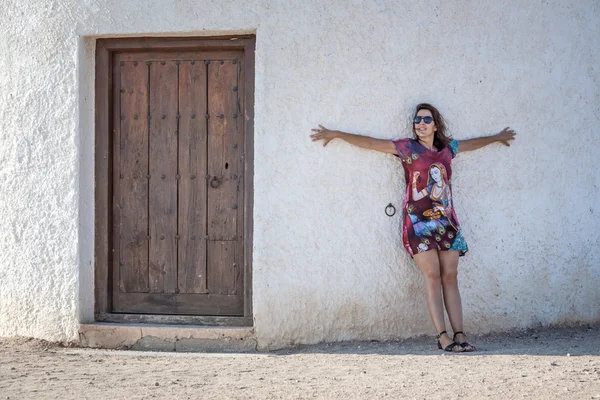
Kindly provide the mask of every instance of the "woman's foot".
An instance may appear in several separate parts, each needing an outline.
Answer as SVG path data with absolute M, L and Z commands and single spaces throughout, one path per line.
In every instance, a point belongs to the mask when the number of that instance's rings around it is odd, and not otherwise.
M 463 347 L 451 339 L 445 331 L 441 331 L 437 336 L 438 342 L 438 348 L 448 352 L 463 352 L 465 351 Z
M 476 351 L 476 347 L 468 343 L 466 335 L 461 331 L 458 331 L 454 333 L 454 341 L 458 344 L 463 348 L 464 352 L 471 352 Z

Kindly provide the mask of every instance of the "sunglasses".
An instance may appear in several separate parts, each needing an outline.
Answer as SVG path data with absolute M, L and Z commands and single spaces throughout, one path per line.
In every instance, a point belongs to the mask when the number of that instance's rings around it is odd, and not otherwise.
M 422 117 L 420 116 L 416 116 L 414 119 L 414 124 L 418 124 L 422 122 L 420 121 L 424 121 L 425 124 L 431 124 L 433 121 L 433 117 L 429 116 Z

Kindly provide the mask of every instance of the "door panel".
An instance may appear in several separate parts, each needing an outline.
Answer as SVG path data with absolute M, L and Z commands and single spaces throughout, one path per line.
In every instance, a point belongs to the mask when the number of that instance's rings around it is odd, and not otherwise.
M 240 315 L 240 311 L 243 307 L 243 298 L 237 295 L 187 294 L 141 293 L 120 293 L 118 292 L 114 294 L 114 300 L 116 304 L 121 304 L 124 306 L 115 308 L 111 311 L 118 313 L 161 314 L 234 316 Z
M 178 229 L 180 238 L 178 242 L 179 271 L 178 282 L 178 287 L 181 293 L 207 293 L 206 226 L 206 196 L 207 188 L 205 176 L 207 172 L 207 121 L 206 117 L 207 103 L 207 65 L 203 62 L 183 61 L 180 66 L 180 82 L 179 105 L 180 109 L 179 138 L 179 171 L 181 177 L 179 181 L 179 208 Z
M 241 140 L 237 122 L 239 113 L 238 96 L 238 65 L 236 60 L 221 60 L 217 62 L 211 62 L 208 67 L 209 85 L 208 107 L 210 116 L 208 127 L 209 131 L 208 148 L 209 155 L 208 166 L 209 181 L 208 192 L 208 232 L 209 240 L 237 240 L 238 186 L 240 151 Z
M 120 210 L 119 239 L 119 255 L 115 262 L 118 273 L 118 289 L 125 292 L 147 292 L 149 287 L 147 258 L 148 254 L 147 228 L 148 222 L 148 182 L 146 178 L 148 166 L 148 124 L 146 116 L 148 107 L 148 69 L 145 64 L 127 62 L 121 67 L 120 114 L 120 137 L 119 144 L 120 152 L 118 182 L 118 197 L 116 206 Z
M 176 247 L 177 211 L 177 148 L 178 78 L 178 68 L 174 61 L 162 61 L 150 63 L 150 120 L 149 143 L 149 173 L 150 177 L 149 198 L 149 228 L 150 236 L 149 261 L 150 291 L 160 293 L 175 293 L 177 286 L 177 251 Z
M 112 312 L 211 315 L 244 315 L 244 252 L 242 236 L 243 207 L 242 182 L 244 142 L 240 75 L 243 59 L 241 52 L 186 52 L 173 54 L 163 52 L 123 53 L 114 59 L 113 73 L 119 86 L 120 98 L 113 105 L 113 112 L 122 115 L 118 135 L 120 143 L 113 158 L 113 165 L 120 179 L 113 181 L 116 207 L 114 227 L 118 227 L 115 268 L 117 282 L 113 282 Z M 207 54 L 216 59 L 206 59 Z
M 239 251 L 238 247 L 239 243 L 236 241 L 209 241 L 208 246 L 208 256 L 209 264 L 213 267 L 209 270 L 208 283 L 208 289 L 211 294 L 220 295 L 236 295 L 238 287 L 236 285 L 240 269 L 238 262 Z

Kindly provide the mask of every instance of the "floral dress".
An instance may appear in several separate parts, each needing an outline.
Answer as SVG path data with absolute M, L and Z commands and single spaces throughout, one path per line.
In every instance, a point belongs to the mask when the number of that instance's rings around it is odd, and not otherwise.
M 462 257 L 469 249 L 463 236 L 452 204 L 451 179 L 451 162 L 458 151 L 458 141 L 454 140 L 447 146 L 440 151 L 428 149 L 415 140 L 406 138 L 393 141 L 404 169 L 406 182 L 406 195 L 403 210 L 403 222 L 402 237 L 404 246 L 411 255 L 433 249 L 444 250 L 457 250 Z

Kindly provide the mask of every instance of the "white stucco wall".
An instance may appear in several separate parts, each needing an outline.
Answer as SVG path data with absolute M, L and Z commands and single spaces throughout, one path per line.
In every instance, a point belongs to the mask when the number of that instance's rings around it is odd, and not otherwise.
M 471 250 L 459 265 L 467 331 L 484 332 L 543 324 L 587 322 L 600 320 L 600 248 L 595 227 L 599 224 L 600 175 L 598 169 L 600 106 L 600 4 L 595 1 L 529 1 L 507 5 L 494 1 L 241 1 L 149 1 L 3 0 L 0 11 L 0 336 L 24 335 L 53 340 L 75 340 L 79 322 L 93 321 L 93 234 L 94 38 L 117 36 L 192 36 L 256 33 L 256 50 L 253 299 L 256 336 L 262 347 L 352 339 L 391 339 L 432 332 L 424 300 L 424 283 L 417 268 L 400 245 L 400 215 L 388 219 L 382 211 L 390 201 L 400 208 L 404 186 L 401 164 L 391 157 L 333 142 L 325 149 L 309 140 L 310 129 L 320 122 L 328 127 L 384 138 L 409 137 L 409 114 L 418 101 L 432 102 L 444 113 L 457 140 L 492 133 L 509 125 L 520 133 L 510 149 L 495 145 L 474 153 L 461 154 L 454 162 L 454 195 L 458 214 Z

